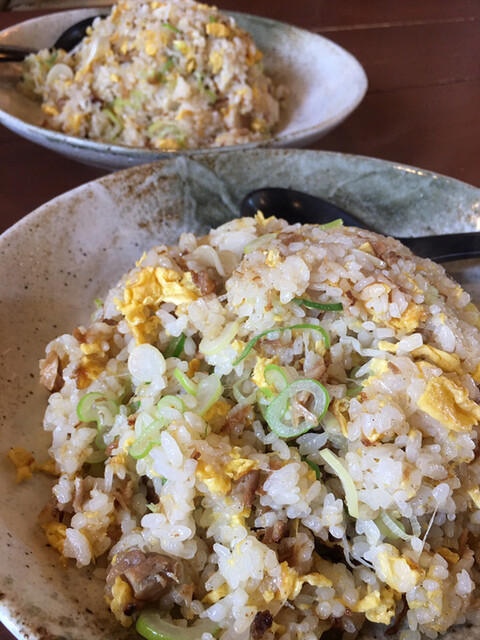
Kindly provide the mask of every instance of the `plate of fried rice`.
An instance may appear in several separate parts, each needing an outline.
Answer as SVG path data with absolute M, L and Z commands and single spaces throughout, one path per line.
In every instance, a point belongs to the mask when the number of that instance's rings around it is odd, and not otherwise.
M 189 0 L 148 1 L 142 0 L 123 0 L 108 10 L 84 9 L 51 14 L 21 23 L 0 34 L 0 44 L 27 46 L 39 51 L 19 63 L 3 64 L 0 70 L 0 122 L 26 138 L 85 163 L 112 169 L 124 168 L 174 154 L 192 152 L 202 155 L 239 147 L 274 146 L 306 146 L 342 122 L 361 102 L 368 85 L 363 68 L 352 55 L 328 39 L 293 26 L 247 14 L 222 12 L 215 7 Z M 83 40 L 69 53 L 51 48 L 59 35 L 68 27 L 89 16 L 97 16 Z
M 441 265 L 416 257 L 395 239 L 377 232 L 401 234 L 474 230 L 478 224 L 479 189 L 448 178 L 385 161 L 313 151 L 253 150 L 200 158 L 179 157 L 113 174 L 69 192 L 30 214 L 1 237 L 0 321 L 2 448 L 0 528 L 4 553 L 0 561 L 0 619 L 19 638 L 145 638 L 149 640 L 278 640 L 399 636 L 403 640 L 471 635 L 478 628 L 480 492 L 478 445 L 480 413 L 480 314 L 475 302 L 480 296 L 478 261 L 450 263 L 448 274 Z M 301 226 L 273 217 L 238 218 L 238 204 L 247 191 L 266 185 L 299 188 L 348 208 L 378 232 L 333 224 Z

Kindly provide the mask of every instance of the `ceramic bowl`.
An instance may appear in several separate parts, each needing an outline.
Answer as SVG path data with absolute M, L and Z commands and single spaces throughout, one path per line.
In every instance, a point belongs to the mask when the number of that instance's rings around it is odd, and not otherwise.
M 0 352 L 3 361 L 0 370 L 0 451 L 3 461 L 9 448 L 18 444 L 33 453 L 39 462 L 46 460 L 49 438 L 41 429 L 48 393 L 38 384 L 38 362 L 51 338 L 89 321 L 95 303 L 147 249 L 159 243 L 174 243 L 183 229 L 200 233 L 237 215 L 239 202 L 246 192 L 264 186 L 291 186 L 323 197 L 353 212 L 377 230 L 398 235 L 426 234 L 476 229 L 480 218 L 480 190 L 449 178 L 397 164 L 360 157 L 322 152 L 291 150 L 254 150 L 193 158 L 185 156 L 119 172 L 80 187 L 40 207 L 0 236 Z M 0 537 L 3 551 L 0 557 L 0 619 L 19 638 L 85 640 L 124 638 L 129 632 L 117 627 L 103 600 L 103 582 L 91 570 L 61 567 L 57 553 L 47 546 L 36 516 L 47 501 L 53 481 L 37 473 L 32 480 L 16 485 L 13 465 L 6 461 L 0 467 Z M 480 261 L 447 264 L 451 273 L 480 301 Z
M 288 94 L 279 124 L 274 135 L 269 141 L 236 146 L 236 148 L 306 146 L 340 124 L 360 103 L 366 91 L 367 79 L 364 70 L 354 57 L 330 40 L 310 32 L 279 22 L 239 13 L 230 13 L 244 29 L 249 31 L 264 54 L 265 71 L 277 82 L 288 87 Z M 0 123 L 27 139 L 86 164 L 113 170 L 153 161 L 173 154 L 157 151 L 97 142 L 66 135 L 40 126 L 42 115 L 39 103 L 23 95 L 17 88 L 21 72 L 21 63 L 1 63 L 0 68 Z M 23 22 L 0 33 L 0 44 L 12 44 L 38 48 L 49 47 L 66 28 L 86 17 L 99 14 L 99 9 L 83 9 L 51 14 Z M 213 155 L 230 150 L 231 147 L 197 149 L 193 154 L 198 156 Z

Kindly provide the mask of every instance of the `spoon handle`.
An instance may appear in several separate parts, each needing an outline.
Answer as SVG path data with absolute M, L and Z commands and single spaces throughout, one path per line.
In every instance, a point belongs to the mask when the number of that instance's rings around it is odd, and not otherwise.
M 10 62 L 23 61 L 26 56 L 34 52 L 35 50 L 19 46 L 2 44 L 4 45 L 0 45 L 0 62 Z
M 462 233 L 448 234 L 436 236 L 429 236 L 402 238 L 397 238 L 416 254 L 422 257 L 427 258 L 441 262 L 480 257 L 480 232 L 466 232 Z

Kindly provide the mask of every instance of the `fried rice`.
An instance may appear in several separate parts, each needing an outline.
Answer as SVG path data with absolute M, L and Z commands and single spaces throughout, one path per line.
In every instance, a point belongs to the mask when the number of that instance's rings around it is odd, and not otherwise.
M 51 454 L 59 474 L 51 504 L 42 512 L 42 526 L 63 560 L 81 567 L 97 563 L 96 575 L 104 574 L 106 601 L 121 625 L 134 626 L 146 638 L 314 640 L 338 631 L 352 637 L 363 628 L 400 633 L 403 640 L 433 638 L 457 624 L 478 623 L 479 583 L 480 468 L 477 455 L 480 412 L 480 314 L 468 295 L 438 264 L 416 257 L 398 241 L 364 230 L 335 225 L 295 225 L 259 215 L 232 221 L 201 237 L 184 232 L 177 246 L 152 248 L 99 302 L 92 323 L 52 340 L 41 363 L 42 382 L 52 391 L 43 425 L 52 435 Z
M 249 33 L 237 26 L 233 18 L 219 12 L 217 8 L 189 0 L 147 1 L 141 0 L 124 0 L 114 6 L 108 16 L 96 18 L 83 41 L 70 53 L 60 50 L 43 50 L 26 58 L 23 71 L 23 88 L 41 98 L 45 126 L 77 137 L 129 146 L 172 151 L 205 147 L 234 145 L 264 140 L 270 136 L 279 119 L 279 97 L 284 89 L 275 86 L 263 71 L 262 54 Z

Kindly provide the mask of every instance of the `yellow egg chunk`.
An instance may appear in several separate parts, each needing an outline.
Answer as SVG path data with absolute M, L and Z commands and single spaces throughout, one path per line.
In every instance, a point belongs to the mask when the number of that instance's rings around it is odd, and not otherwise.
M 425 391 L 418 401 L 419 408 L 435 419 L 448 429 L 457 432 L 469 431 L 474 426 L 478 424 L 480 419 L 480 406 L 469 398 L 468 390 L 459 383 L 444 376 L 439 376 L 428 381 Z

